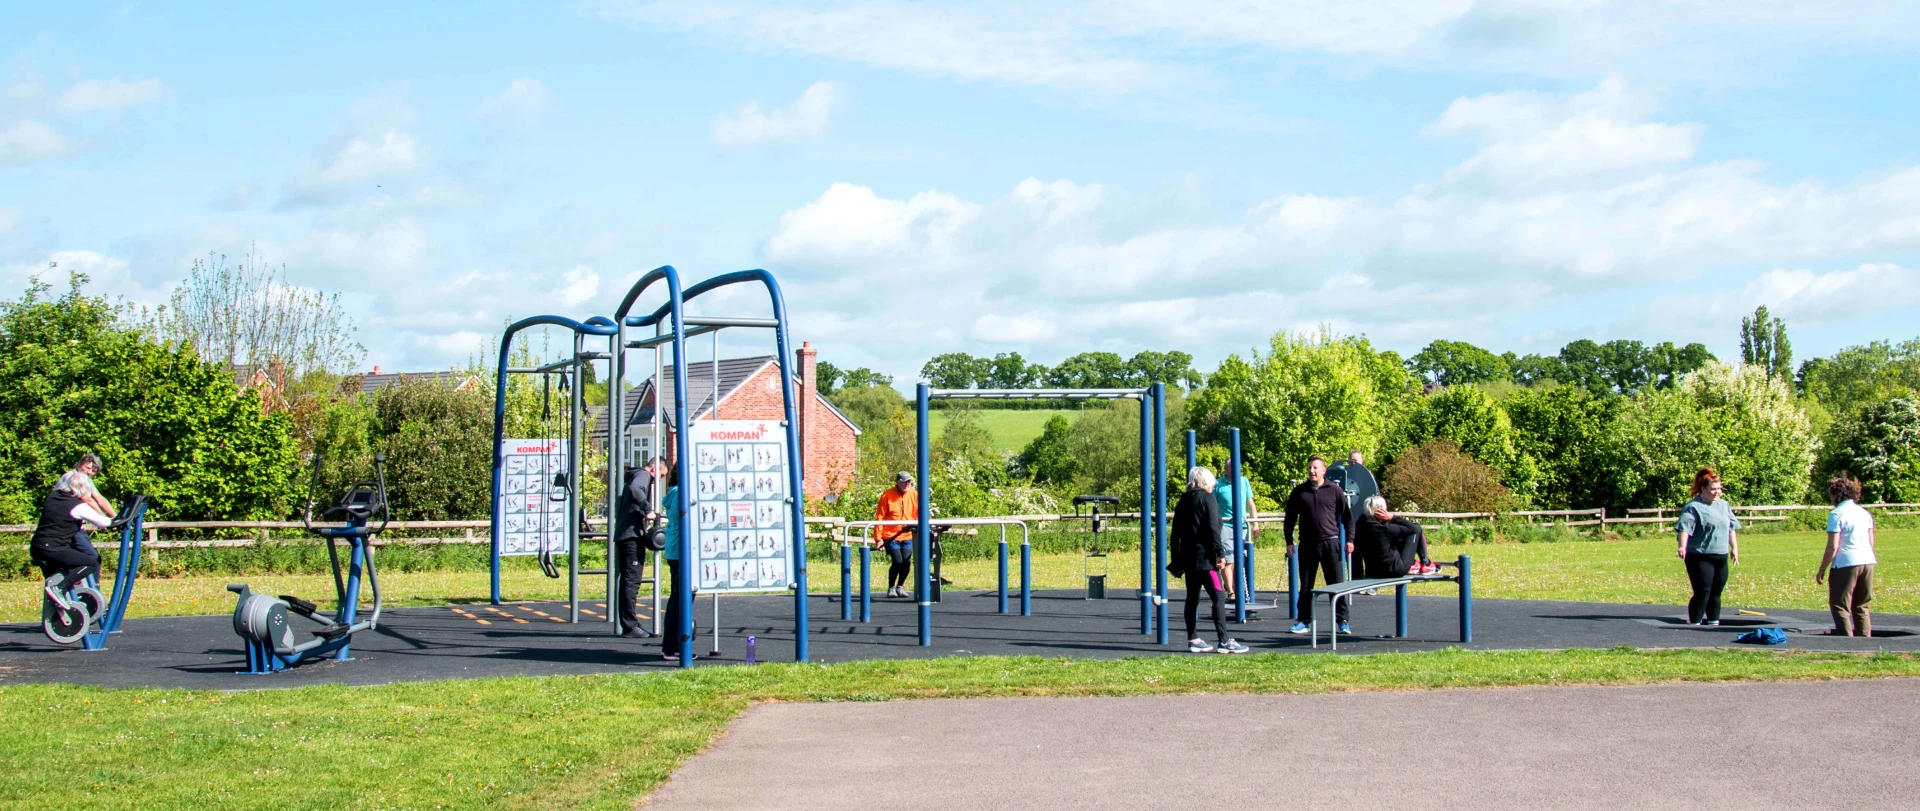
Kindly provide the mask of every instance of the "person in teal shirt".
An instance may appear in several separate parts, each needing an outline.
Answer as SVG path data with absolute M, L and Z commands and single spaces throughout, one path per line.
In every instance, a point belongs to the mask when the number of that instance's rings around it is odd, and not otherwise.
M 678 510 L 680 496 L 677 478 L 679 465 L 667 465 L 664 480 L 666 487 L 660 510 L 665 520 L 662 556 L 669 562 L 665 567 L 669 573 L 670 589 L 661 633 L 663 658 L 671 660 L 680 659 L 681 645 L 690 644 L 691 635 L 683 637 L 679 630 L 681 620 L 677 596 L 691 585 L 679 564 L 683 552 L 681 520 Z
M 1221 537 L 1231 539 L 1232 553 L 1224 579 L 1228 586 L 1229 595 L 1236 594 L 1238 581 L 1235 574 L 1245 562 L 1251 551 L 1245 542 L 1252 529 L 1250 525 L 1243 525 L 1240 536 L 1235 537 L 1232 531 L 1235 514 L 1242 515 L 1242 521 L 1250 521 L 1254 514 L 1253 491 L 1251 484 L 1234 466 L 1230 458 L 1224 467 L 1224 473 L 1215 484 L 1213 494 L 1219 509 L 1222 526 Z M 1240 505 L 1233 504 L 1233 483 L 1237 481 L 1239 487 Z M 1244 512 L 1235 512 L 1238 507 L 1244 507 Z
M 1718 626 L 1722 595 L 1730 573 L 1730 564 L 1738 561 L 1737 532 L 1741 527 L 1724 495 L 1724 487 L 1718 474 L 1709 467 L 1701 467 L 1697 473 L 1690 491 L 1691 499 L 1682 509 L 1676 525 L 1677 551 L 1687 570 L 1693 593 L 1688 608 L 1690 625 Z

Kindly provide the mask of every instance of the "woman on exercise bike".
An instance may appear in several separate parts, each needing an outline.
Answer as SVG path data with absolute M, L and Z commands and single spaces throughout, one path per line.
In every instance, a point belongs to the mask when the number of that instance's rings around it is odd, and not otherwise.
M 99 573 L 100 557 L 90 546 L 83 545 L 80 539 L 84 526 L 89 524 L 98 529 L 106 529 L 113 520 L 71 489 L 55 488 L 46 498 L 29 546 L 30 558 L 46 578 L 45 592 L 56 603 L 65 605 L 67 587 Z

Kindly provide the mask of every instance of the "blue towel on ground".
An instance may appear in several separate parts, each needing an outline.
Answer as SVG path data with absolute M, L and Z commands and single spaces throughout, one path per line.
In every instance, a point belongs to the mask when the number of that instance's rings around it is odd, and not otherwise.
M 1781 629 L 1773 627 L 1767 627 L 1745 632 L 1734 639 L 1736 643 L 1775 645 L 1785 644 L 1788 640 L 1786 633 Z

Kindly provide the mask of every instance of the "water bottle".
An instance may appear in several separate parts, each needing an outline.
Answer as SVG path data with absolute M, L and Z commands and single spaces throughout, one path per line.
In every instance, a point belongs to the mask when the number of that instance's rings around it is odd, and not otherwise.
M 746 641 L 745 656 L 745 662 L 748 664 L 756 664 L 756 645 L 757 639 L 753 636 L 749 636 Z

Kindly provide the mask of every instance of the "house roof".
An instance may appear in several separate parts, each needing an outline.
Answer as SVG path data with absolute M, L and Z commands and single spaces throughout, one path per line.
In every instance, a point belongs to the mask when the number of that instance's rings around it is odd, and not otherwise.
M 641 385 L 627 391 L 622 404 L 630 426 L 650 424 L 654 417 L 652 407 L 641 407 L 650 401 L 670 404 L 674 398 L 674 365 L 665 365 L 662 370 L 663 383 L 658 401 L 653 398 L 654 380 L 651 376 Z M 721 359 L 718 366 L 718 397 L 722 401 L 767 366 L 775 364 L 775 356 L 762 355 L 742 358 Z M 708 361 L 691 363 L 688 367 L 688 410 L 691 420 L 703 419 L 712 411 L 714 400 L 714 363 Z M 603 443 L 608 433 L 606 415 L 600 414 L 592 423 L 592 439 Z M 861 429 L 823 397 L 816 398 L 857 433 Z M 672 409 L 669 405 L 663 423 L 670 426 L 674 423 Z
M 439 382 L 457 389 L 463 389 L 477 384 L 477 380 L 473 375 L 454 371 L 439 371 L 435 372 L 401 373 L 372 373 L 364 375 L 360 379 L 358 391 L 362 393 L 370 393 L 400 383 L 403 379 L 418 382 Z

